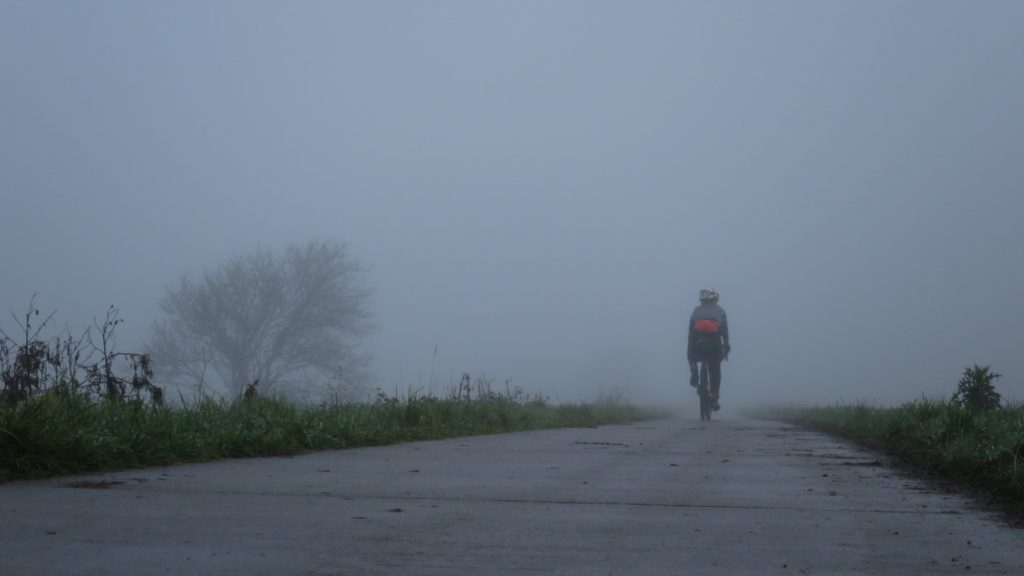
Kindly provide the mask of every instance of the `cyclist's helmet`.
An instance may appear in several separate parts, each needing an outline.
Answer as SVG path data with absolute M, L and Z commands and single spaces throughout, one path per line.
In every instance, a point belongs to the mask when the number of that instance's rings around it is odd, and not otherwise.
M 710 301 L 713 302 L 717 302 L 719 298 L 719 294 L 715 290 L 711 289 L 702 289 L 699 294 L 699 300 L 702 302 Z

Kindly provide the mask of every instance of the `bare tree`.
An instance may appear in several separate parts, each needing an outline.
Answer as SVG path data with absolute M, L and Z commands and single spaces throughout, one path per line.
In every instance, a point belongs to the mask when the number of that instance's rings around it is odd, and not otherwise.
M 291 247 L 279 258 L 270 250 L 258 250 L 238 256 L 195 282 L 184 276 L 176 289 L 170 289 L 160 303 L 166 317 L 154 324 L 150 347 L 157 370 L 169 382 L 195 387 L 204 393 L 216 387 L 236 398 L 257 379 L 263 392 L 304 393 L 309 385 L 320 383 L 326 388 L 357 386 L 365 377 L 368 356 L 358 350 L 359 339 L 369 330 L 368 291 L 362 284 L 365 268 L 347 253 L 345 245 L 316 240 L 301 247 Z

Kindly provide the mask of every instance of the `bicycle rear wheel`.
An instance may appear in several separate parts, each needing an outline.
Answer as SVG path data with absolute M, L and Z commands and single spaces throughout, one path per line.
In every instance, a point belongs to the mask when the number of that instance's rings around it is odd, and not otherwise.
M 702 421 L 710 421 L 713 410 L 710 388 L 708 369 L 705 363 L 701 362 L 700 367 L 698 391 L 700 410 L 700 416 Z

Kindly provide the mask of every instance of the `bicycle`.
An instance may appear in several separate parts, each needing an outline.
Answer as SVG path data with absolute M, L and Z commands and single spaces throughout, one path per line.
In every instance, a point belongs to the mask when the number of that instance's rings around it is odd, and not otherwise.
M 718 406 L 715 398 L 712 393 L 710 382 L 710 372 L 706 360 L 702 360 L 695 363 L 699 365 L 698 378 L 698 383 L 696 390 L 699 400 L 700 417 L 702 421 L 710 421 L 712 413 L 718 410 Z M 728 360 L 728 351 L 724 348 L 721 360 L 723 362 Z

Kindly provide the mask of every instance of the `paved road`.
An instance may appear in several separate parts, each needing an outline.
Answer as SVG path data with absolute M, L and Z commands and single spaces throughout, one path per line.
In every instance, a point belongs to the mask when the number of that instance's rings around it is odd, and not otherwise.
M 734 419 L 708 423 L 677 420 L 608 427 L 533 432 L 310 454 L 292 458 L 243 460 L 0 485 L 0 575 L 297 574 L 427 574 L 450 575 L 529 574 L 1024 574 L 1024 531 L 1010 528 L 959 497 L 938 493 L 883 466 L 879 457 L 828 437 L 782 424 Z

